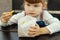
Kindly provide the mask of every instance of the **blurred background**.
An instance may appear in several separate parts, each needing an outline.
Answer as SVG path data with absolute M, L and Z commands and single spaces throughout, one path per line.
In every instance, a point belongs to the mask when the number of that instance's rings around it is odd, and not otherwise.
M 23 0 L 3 0 L 5 1 L 1 0 L 0 1 L 0 15 L 4 12 L 12 10 L 23 10 Z M 46 9 L 50 12 L 52 12 L 52 11 L 56 13 L 56 11 L 59 11 L 57 13 L 60 13 L 60 0 L 46 0 L 46 5 L 48 5 L 44 8 Z
M 0 0 L 0 17 L 3 12 L 12 10 L 12 0 Z

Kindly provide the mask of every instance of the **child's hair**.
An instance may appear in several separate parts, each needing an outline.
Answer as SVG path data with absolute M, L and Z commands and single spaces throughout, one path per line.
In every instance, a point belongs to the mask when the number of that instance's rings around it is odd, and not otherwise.
M 23 0 L 25 1 L 32 4 L 37 3 L 42 3 L 44 7 L 45 1 L 46 0 Z

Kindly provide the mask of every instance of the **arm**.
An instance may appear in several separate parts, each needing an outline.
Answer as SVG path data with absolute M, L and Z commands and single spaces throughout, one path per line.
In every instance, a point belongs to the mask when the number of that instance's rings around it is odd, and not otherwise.
M 24 12 L 20 13 L 17 14 L 12 16 L 7 23 L 5 23 L 0 20 L 0 25 L 1 23 L 0 27 L 1 26 L 5 25 L 3 26 L 10 25 L 11 25 L 18 22 L 18 18 L 19 19 L 24 16 Z
M 48 29 L 50 35 L 51 34 L 52 34 L 56 32 L 60 31 L 60 21 L 56 18 L 51 15 L 47 12 L 46 12 L 44 16 L 45 20 L 49 25 L 45 27 Z M 48 18 L 47 19 L 47 17 L 48 17 Z
M 14 10 L 10 12 L 6 12 L 2 13 L 2 16 L 0 18 L 0 26 L 6 26 L 8 21 L 11 17 L 13 12 L 14 12 Z
M 36 24 L 35 27 L 31 26 L 28 31 L 28 34 L 33 37 L 40 35 L 47 34 L 51 33 L 50 32 L 46 27 L 40 28 L 38 24 Z

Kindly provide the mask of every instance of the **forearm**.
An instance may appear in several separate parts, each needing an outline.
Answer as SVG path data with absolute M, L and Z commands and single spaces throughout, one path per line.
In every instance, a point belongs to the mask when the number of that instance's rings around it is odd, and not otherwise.
M 46 34 L 50 34 L 50 31 L 45 27 L 41 28 L 40 29 L 40 35 Z

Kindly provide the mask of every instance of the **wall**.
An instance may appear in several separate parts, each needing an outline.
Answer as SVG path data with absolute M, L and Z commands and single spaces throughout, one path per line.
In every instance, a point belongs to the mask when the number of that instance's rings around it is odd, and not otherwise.
M 2 13 L 8 11 L 12 10 L 12 0 L 0 0 L 0 17 Z

